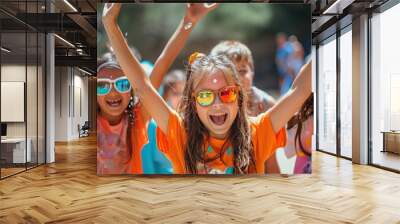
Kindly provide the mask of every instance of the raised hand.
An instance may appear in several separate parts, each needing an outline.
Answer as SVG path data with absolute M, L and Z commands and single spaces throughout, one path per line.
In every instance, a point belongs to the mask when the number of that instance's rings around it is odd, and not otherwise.
M 207 14 L 211 11 L 215 9 L 218 5 L 217 3 L 187 3 L 187 5 L 185 17 L 187 20 L 193 23 L 195 23 L 199 21 Z
M 121 3 L 106 3 L 104 6 L 102 17 L 103 23 L 111 22 L 115 22 L 119 14 L 121 7 Z

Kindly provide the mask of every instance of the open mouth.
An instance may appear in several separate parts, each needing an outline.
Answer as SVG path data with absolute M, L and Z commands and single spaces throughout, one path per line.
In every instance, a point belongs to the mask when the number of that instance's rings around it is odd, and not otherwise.
M 107 105 L 109 105 L 111 107 L 119 107 L 121 105 L 122 101 L 122 99 L 117 99 L 115 100 L 106 100 Z
M 209 116 L 211 121 L 215 124 L 221 126 L 219 125 L 223 125 L 226 122 L 228 114 L 226 113 L 222 114 L 212 115 Z

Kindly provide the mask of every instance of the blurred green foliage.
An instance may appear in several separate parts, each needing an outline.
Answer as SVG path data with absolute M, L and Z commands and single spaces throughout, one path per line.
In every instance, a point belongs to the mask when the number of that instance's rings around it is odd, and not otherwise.
M 173 68 L 182 68 L 183 62 L 190 53 L 196 50 L 207 53 L 220 41 L 228 39 L 241 41 L 250 47 L 255 59 L 256 73 L 268 73 L 269 77 L 254 77 L 269 88 L 274 88 L 278 85 L 276 79 L 269 76 L 276 76 L 274 67 L 275 47 L 275 35 L 279 32 L 296 35 L 305 48 L 306 55 L 310 52 L 311 44 L 311 13 L 309 5 L 299 4 L 276 4 L 254 3 L 222 3 L 196 26 L 188 42 L 173 66 Z M 186 3 L 143 3 L 141 4 L 123 4 L 118 22 L 121 29 L 126 36 L 129 44 L 136 47 L 141 53 L 143 58 L 154 62 L 177 27 L 185 13 Z M 103 4 L 97 4 L 98 9 L 97 44 L 97 52 L 99 56 L 107 51 L 106 44 L 107 39 L 101 20 Z
M 298 33 L 299 24 L 303 24 L 310 23 L 308 16 L 304 17 L 307 6 L 302 5 L 249 3 L 223 3 L 214 11 L 207 15 L 204 19 L 195 29 L 189 38 L 193 41 L 208 39 L 235 39 L 240 40 L 253 39 L 268 32 L 293 31 L 289 33 Z M 134 45 L 142 46 L 150 41 L 145 38 L 149 38 L 155 41 L 159 40 L 163 41 L 168 40 L 182 18 L 185 12 L 185 4 L 169 3 L 147 3 L 145 4 L 123 4 L 119 18 L 119 24 L 122 31 L 127 35 L 128 43 L 135 43 Z M 98 4 L 98 53 L 101 54 L 105 52 L 105 45 L 106 37 L 101 22 L 101 15 L 104 4 Z M 299 32 L 304 31 L 304 28 Z

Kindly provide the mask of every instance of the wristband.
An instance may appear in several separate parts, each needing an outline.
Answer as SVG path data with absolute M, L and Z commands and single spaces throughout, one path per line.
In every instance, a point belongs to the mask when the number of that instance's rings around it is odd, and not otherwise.
M 192 22 L 186 22 L 188 23 L 184 24 L 184 30 L 188 30 L 192 28 L 193 24 Z

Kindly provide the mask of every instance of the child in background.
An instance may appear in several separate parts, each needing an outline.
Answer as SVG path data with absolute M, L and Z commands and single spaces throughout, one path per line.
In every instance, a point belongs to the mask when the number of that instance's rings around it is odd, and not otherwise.
M 227 56 L 234 64 L 239 76 L 240 81 L 247 96 L 248 107 L 247 109 L 249 116 L 256 116 L 266 111 L 274 106 L 276 102 L 274 98 L 264 91 L 258 88 L 253 85 L 254 73 L 254 61 L 250 49 L 244 44 L 238 41 L 222 41 L 213 48 L 210 53 L 212 55 L 219 55 L 223 54 Z
M 280 94 L 283 95 L 289 90 L 291 86 L 294 79 L 292 74 L 290 74 L 288 65 L 288 61 L 290 56 L 293 52 L 293 48 L 292 44 L 288 41 L 287 36 L 285 33 L 278 33 L 276 36 L 276 40 L 277 48 L 275 62 L 276 62 L 278 75 L 280 76 L 279 82 L 280 86 Z
M 172 174 L 173 172 L 171 163 L 165 156 L 158 148 L 156 138 L 156 132 L 157 126 L 153 119 L 152 119 L 149 124 L 148 130 L 149 142 L 143 149 L 142 155 L 149 154 L 146 156 L 152 160 L 148 162 L 143 162 L 144 170 L 146 174 Z M 163 98 L 170 106 L 176 110 L 180 101 L 181 101 L 186 79 L 184 72 L 180 70 L 173 70 L 166 75 L 164 79 L 162 84 L 163 90 Z
M 192 54 L 189 60 L 186 83 L 183 98 L 179 108 L 180 115 L 171 108 L 162 98 L 150 83 L 139 63 L 129 50 L 128 46 L 124 40 L 122 32 L 115 27 L 115 21 L 120 9 L 120 4 L 105 5 L 103 13 L 103 20 L 106 24 L 105 27 L 118 60 L 129 78 L 139 96 L 141 101 L 158 125 L 157 136 L 157 142 L 160 150 L 164 152 L 173 164 L 174 173 L 181 174 L 195 174 L 199 173 L 212 174 L 222 173 L 227 174 L 264 173 L 264 162 L 274 153 L 277 148 L 285 145 L 286 138 L 284 126 L 287 122 L 300 107 L 311 92 L 311 67 L 309 63 L 301 70 L 293 85 L 291 91 L 285 96 L 270 110 L 261 114 L 255 118 L 250 118 L 247 113 L 247 107 L 245 103 L 245 93 L 239 81 L 235 67 L 227 57 L 223 56 L 216 57 L 199 54 Z M 183 27 L 191 27 L 193 21 L 184 21 Z M 203 6 L 210 11 L 215 8 L 215 4 Z
M 234 64 L 239 75 L 239 78 L 247 96 L 247 111 L 250 116 L 257 116 L 273 107 L 276 103 L 275 99 L 267 93 L 259 89 L 253 85 L 254 71 L 254 62 L 252 54 L 249 48 L 244 44 L 238 41 L 222 41 L 214 47 L 211 51 L 210 55 L 226 55 Z M 275 152 L 265 163 L 265 173 L 280 173 L 280 171 L 276 157 Z
M 289 120 L 287 127 L 288 133 L 288 143 L 285 148 L 285 152 L 289 158 L 290 157 L 295 154 L 297 156 L 293 174 L 307 174 L 311 173 L 311 160 L 312 146 L 313 124 L 313 95 L 311 95 L 302 106 L 298 113 Z
M 162 85 L 164 87 L 163 94 L 162 93 L 163 99 L 175 110 L 179 109 L 178 108 L 179 102 L 181 101 L 183 92 L 184 90 L 186 80 L 186 76 L 183 70 L 174 70 L 172 71 L 166 75 Z
M 291 35 L 289 38 L 289 42 L 292 47 L 293 50 L 291 54 L 290 54 L 287 62 L 288 72 L 293 78 L 294 79 L 296 75 L 304 64 L 304 49 L 301 43 L 300 43 L 295 35 Z

